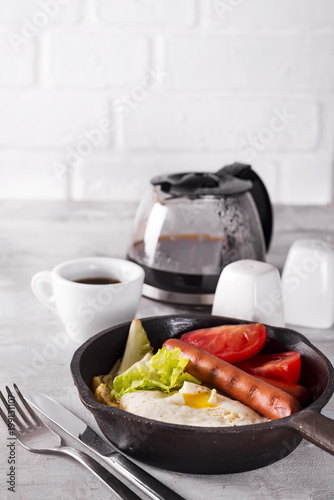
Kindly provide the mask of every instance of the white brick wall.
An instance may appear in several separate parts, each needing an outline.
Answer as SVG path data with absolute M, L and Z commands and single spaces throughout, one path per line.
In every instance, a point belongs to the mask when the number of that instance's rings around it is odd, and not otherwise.
M 4 147 L 21 148 L 35 148 L 41 150 L 48 148 L 57 148 L 69 145 L 73 145 L 83 137 L 85 132 L 97 126 L 102 118 L 111 116 L 110 104 L 105 95 L 94 92 L 79 91 L 73 92 L 66 90 L 62 91 L 45 89 L 27 90 L 0 92 L 0 142 Z
M 243 32 L 265 32 L 280 31 L 284 32 L 289 31 L 293 33 L 304 31 L 305 32 L 313 32 L 320 29 L 333 29 L 334 15 L 332 0 L 317 0 L 315 3 L 310 0 L 249 0 L 214 0 L 210 2 L 202 0 L 203 9 L 202 13 L 205 23 L 213 27 L 234 32 L 238 31 Z
M 69 29 L 64 27 L 50 32 L 45 40 L 45 44 L 48 50 L 47 58 L 45 62 L 48 85 L 56 87 L 71 87 L 80 88 L 84 87 L 95 88 L 103 88 L 110 86 L 134 85 L 143 78 L 146 69 L 149 65 L 149 42 L 146 36 L 124 36 L 120 34 L 114 34 L 112 30 L 99 26 L 93 29 L 80 27 Z
M 21 52 L 19 52 L 14 56 L 13 50 L 7 38 L 8 28 L 0 26 L 0 59 L 1 63 L 0 80 L 0 85 L 14 88 L 22 86 L 33 85 L 35 82 L 35 71 L 36 49 L 36 43 L 33 41 L 22 48 Z M 13 31 L 17 30 L 17 26 L 12 26 Z
M 273 201 L 277 203 L 326 204 L 334 202 L 334 0 L 166 0 L 0 0 L 0 198 L 87 199 L 139 199 L 152 176 L 158 173 L 191 170 L 215 170 L 232 161 L 250 162 L 266 183 Z
M 101 23 L 105 23 L 116 26 L 119 25 L 126 26 L 133 25 L 137 26 L 170 27 L 176 27 L 189 26 L 193 25 L 196 19 L 196 0 L 163 0 L 97 0 L 96 5 L 98 18 Z
M 78 23 L 83 17 L 82 5 L 85 0 L 4 0 L 0 0 L 0 10 L 1 14 L 0 19 L 0 24 L 19 23 L 21 27 L 26 24 L 26 20 L 33 21 L 34 15 L 37 18 L 40 12 L 49 12 L 49 20 L 50 24 L 65 23 Z
M 32 151 L 25 150 L 24 157 L 22 151 L 8 150 L 0 151 L 0 199 L 16 198 L 29 199 L 67 199 L 69 195 L 66 179 L 55 175 L 55 170 L 52 166 L 54 161 L 62 161 L 61 155 L 52 151 L 48 152 Z
M 270 91 L 331 91 L 334 87 L 334 35 L 324 34 L 293 35 L 287 34 L 283 37 L 275 34 L 257 36 L 240 34 L 239 35 L 211 36 L 206 34 L 202 36 L 172 37 L 166 40 L 167 71 L 170 72 L 170 80 L 173 88 L 230 90 L 249 90 L 257 92 Z
M 277 125 L 279 129 L 282 125 L 282 131 L 273 135 L 272 141 L 267 144 L 262 144 L 264 149 L 280 151 L 298 151 L 311 150 L 317 147 L 320 129 L 318 104 L 314 102 L 303 102 L 284 100 L 267 100 L 263 101 L 256 99 L 235 98 L 228 100 L 224 97 L 207 95 L 203 96 L 172 94 L 152 96 L 145 105 L 132 112 L 124 123 L 124 134 L 126 146 L 130 149 L 185 150 L 215 150 L 239 152 L 241 158 L 248 159 L 247 148 L 242 144 L 248 141 L 248 136 L 257 135 L 262 128 L 269 126 L 273 117 L 277 116 Z M 287 120 L 287 125 L 282 120 Z

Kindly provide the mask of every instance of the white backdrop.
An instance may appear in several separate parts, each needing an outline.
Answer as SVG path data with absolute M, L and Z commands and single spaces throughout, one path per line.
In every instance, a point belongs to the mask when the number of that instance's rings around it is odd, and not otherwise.
M 197 170 L 215 171 L 225 164 L 235 161 L 251 163 L 266 183 L 273 201 L 277 203 L 328 204 L 333 202 L 334 76 L 334 1 L 328 0 L 146 0 L 0 0 L 0 197 L 21 199 L 126 200 L 139 199 L 150 178 L 158 173 Z

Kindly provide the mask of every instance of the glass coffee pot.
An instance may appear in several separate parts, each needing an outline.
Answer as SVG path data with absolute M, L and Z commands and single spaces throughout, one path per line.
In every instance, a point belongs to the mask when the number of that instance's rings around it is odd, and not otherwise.
M 242 259 L 253 259 L 263 261 L 270 242 L 272 231 L 272 208 L 266 188 L 257 174 L 248 165 L 234 164 L 225 167 L 215 173 L 193 172 L 158 176 L 151 179 L 151 185 L 140 204 L 135 218 L 133 237 L 126 257 L 142 266 L 145 272 L 144 295 L 157 300 L 192 305 L 208 305 L 212 304 L 217 283 L 223 267 L 234 261 Z

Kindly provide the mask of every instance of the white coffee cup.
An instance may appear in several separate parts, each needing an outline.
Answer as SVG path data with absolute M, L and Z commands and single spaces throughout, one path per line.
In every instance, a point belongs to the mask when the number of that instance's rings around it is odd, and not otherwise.
M 135 316 L 141 296 L 144 278 L 144 271 L 140 266 L 127 260 L 104 257 L 91 257 L 68 261 L 57 265 L 52 271 L 42 271 L 33 276 L 31 283 L 32 291 L 39 300 L 52 311 L 58 314 L 64 325 L 67 333 L 73 340 L 82 343 L 95 334 L 103 330 L 121 323 L 132 320 Z M 94 284 L 78 282 L 76 281 L 98 278 L 112 278 L 120 282 L 109 284 Z

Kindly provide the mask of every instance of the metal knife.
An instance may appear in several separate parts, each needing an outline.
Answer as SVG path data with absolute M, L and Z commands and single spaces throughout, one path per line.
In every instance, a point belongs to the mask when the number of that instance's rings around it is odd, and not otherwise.
M 121 454 L 117 451 L 82 420 L 69 410 L 47 395 L 26 389 L 21 391 L 28 402 L 57 425 L 82 443 L 106 461 L 119 474 L 151 499 L 156 500 L 185 500 L 182 497 Z

